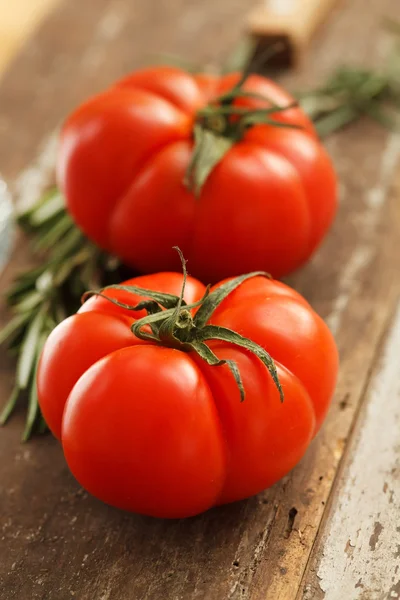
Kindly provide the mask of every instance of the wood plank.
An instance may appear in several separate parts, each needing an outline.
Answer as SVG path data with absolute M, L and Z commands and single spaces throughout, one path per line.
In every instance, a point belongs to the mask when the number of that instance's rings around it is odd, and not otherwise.
M 365 122 L 333 138 L 329 144 L 342 180 L 342 202 L 337 221 L 323 248 L 307 267 L 290 279 L 332 326 L 338 341 L 342 364 L 336 399 L 326 424 L 300 465 L 284 480 L 260 496 L 183 521 L 165 522 L 122 513 L 101 504 L 81 491 L 68 472 L 56 442 L 49 437 L 20 446 L 21 416 L 0 433 L 0 507 L 0 599 L 48 598 L 89 600 L 172 599 L 291 600 L 296 597 L 343 454 L 352 442 L 352 434 L 377 355 L 377 347 L 389 323 L 400 292 L 395 260 L 398 244 L 399 204 L 391 186 L 399 159 L 399 139 Z M 120 0 L 89 0 L 84 3 L 68 0 L 55 12 L 6 76 L 0 94 L 0 165 L 22 203 L 37 193 L 51 172 L 52 132 L 64 114 L 83 97 L 107 84 L 115 77 L 145 61 L 148 51 L 170 51 L 204 61 L 227 52 L 239 37 L 243 17 L 249 8 L 239 0 L 161 3 L 140 3 L 130 11 L 130 4 Z M 287 82 L 293 87 L 314 82 L 347 56 L 366 65 L 375 61 L 384 40 L 378 17 L 383 13 L 396 16 L 397 0 L 382 0 L 363 10 L 365 0 L 345 0 L 316 40 L 307 65 Z M 0 397 L 4 399 L 11 387 L 12 362 L 2 354 L 0 364 Z M 2 286 L 28 257 L 22 245 L 0 282 Z M 30 93 L 30 111 L 26 111 L 26 93 Z M 8 318 L 4 308 L 0 318 Z
M 353 438 L 346 451 L 346 456 L 329 507 L 329 512 L 309 566 L 299 598 L 306 600 L 340 600 L 347 598 L 354 600 L 373 598 L 391 599 L 400 597 L 400 447 L 399 443 L 400 419 L 400 389 L 399 366 L 400 344 L 400 304 L 390 333 L 379 355 L 367 396 L 367 402 L 358 421 Z
M 29 0 L 0 0 L 0 76 L 8 63 L 21 45 L 35 29 L 43 18 L 55 4 L 59 0 L 37 0 L 33 3 Z

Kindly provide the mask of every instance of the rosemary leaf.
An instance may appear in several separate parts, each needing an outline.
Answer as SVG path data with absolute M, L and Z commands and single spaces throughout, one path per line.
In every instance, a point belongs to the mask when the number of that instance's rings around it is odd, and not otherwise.
M 36 420 L 41 416 L 38 399 L 37 387 L 36 383 L 38 366 L 41 352 L 47 336 L 42 334 L 35 349 L 36 351 L 36 357 L 33 370 L 31 370 L 31 383 L 29 393 L 28 409 L 24 432 L 22 438 L 23 441 L 27 441 L 30 437 Z
M 42 331 L 42 327 L 44 319 L 44 311 L 39 311 L 28 326 L 22 346 L 17 368 L 16 382 L 20 389 L 26 389 L 32 372 L 39 341 Z
M 7 421 L 11 415 L 14 410 L 19 396 L 20 390 L 17 385 L 15 386 L 7 402 L 3 408 L 0 417 L 0 425 L 4 425 Z
M 56 216 L 60 213 L 64 211 L 64 203 L 61 194 L 57 193 L 53 191 L 50 196 L 48 201 L 41 204 L 37 209 L 38 210 L 33 210 L 30 221 L 31 227 L 37 227 L 44 224 L 52 218 Z
M 323 115 L 318 119 L 315 122 L 316 129 L 320 137 L 325 137 L 329 135 L 354 121 L 357 115 L 353 108 L 347 106 L 342 106 L 331 112 Z
M 24 298 L 18 304 L 15 309 L 15 312 L 20 313 L 29 313 L 38 306 L 41 302 L 43 298 L 41 293 L 35 290 L 33 290 L 26 294 Z
M 16 334 L 21 327 L 28 321 L 30 317 L 29 313 L 25 313 L 23 314 L 19 314 L 9 321 L 5 327 L 0 331 L 0 345 L 9 339 Z

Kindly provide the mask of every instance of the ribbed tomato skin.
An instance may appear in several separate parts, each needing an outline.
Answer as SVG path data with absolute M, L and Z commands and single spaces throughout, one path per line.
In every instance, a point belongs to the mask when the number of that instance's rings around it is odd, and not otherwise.
M 184 179 L 193 153 L 193 128 L 197 111 L 233 87 L 238 80 L 238 73 L 224 76 L 192 75 L 173 67 L 155 67 L 134 73 L 83 104 L 67 119 L 62 131 L 57 162 L 58 182 L 66 198 L 68 209 L 79 227 L 101 247 L 120 257 L 139 272 L 148 273 L 179 269 L 179 261 L 172 247 L 179 246 L 189 262 L 191 274 L 205 281 L 216 282 L 223 278 L 257 270 L 264 270 L 279 278 L 301 266 L 318 247 L 332 222 L 337 206 L 336 176 L 330 159 L 316 136 L 312 123 L 299 107 L 294 107 L 273 114 L 275 120 L 298 128 L 257 125 L 249 129 L 242 139 L 231 148 L 210 174 L 198 197 L 185 186 Z M 267 101 L 247 97 L 235 100 L 235 107 L 254 109 L 269 107 L 273 103 L 283 107 L 293 104 L 293 97 L 266 77 L 251 75 L 243 86 L 244 90 L 261 94 Z
M 176 518 L 192 516 L 217 505 L 249 497 L 270 486 L 290 471 L 302 457 L 325 417 L 334 391 L 338 368 L 338 356 L 334 340 L 326 325 L 299 294 L 282 283 L 262 277 L 254 277 L 246 281 L 222 302 L 210 320 L 211 324 L 230 328 L 256 342 L 270 353 L 275 362 L 284 394 L 283 403 L 266 367 L 252 352 L 225 342 L 211 341 L 208 345 L 219 358 L 236 361 L 243 383 L 246 397 L 242 403 L 238 387 L 228 366 L 209 366 L 196 354 L 141 341 L 132 334 L 133 313 L 100 297 L 93 297 L 85 303 L 78 313 L 62 323 L 53 331 L 45 344 L 39 365 L 37 386 L 40 406 L 48 425 L 61 442 L 68 465 L 79 482 L 90 492 L 105 502 L 122 509 L 158 517 Z M 124 283 L 177 295 L 182 285 L 182 274 L 160 273 L 136 278 Z M 190 276 L 187 282 L 185 299 L 189 304 L 200 300 L 206 287 Z M 127 292 L 115 289 L 106 293 L 127 304 Z M 130 297 L 134 305 L 141 297 Z

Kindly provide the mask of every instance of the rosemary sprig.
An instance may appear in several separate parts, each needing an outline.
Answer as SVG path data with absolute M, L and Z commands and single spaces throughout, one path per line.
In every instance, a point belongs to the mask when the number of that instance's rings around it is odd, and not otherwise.
M 370 117 L 384 127 L 391 129 L 397 128 L 400 123 L 399 115 L 400 103 L 400 52 L 396 61 L 390 60 L 387 68 L 381 71 L 364 70 L 353 67 L 343 67 L 337 70 L 325 85 L 312 91 L 309 91 L 299 95 L 299 101 L 304 111 L 308 114 L 315 125 L 320 137 L 325 137 L 365 116 Z
M 19 274 L 6 295 L 13 317 L 0 333 L 0 344 L 6 341 L 10 352 L 17 355 L 17 364 L 15 386 L 8 401 L 0 414 L 0 424 L 5 424 L 15 409 L 19 397 L 24 394 L 27 401 L 28 409 L 25 429 L 23 435 L 24 442 L 30 437 L 33 431 L 43 432 L 46 427 L 38 405 L 36 386 L 36 373 L 38 361 L 45 340 L 56 325 L 79 308 L 81 295 L 88 289 L 101 285 L 119 282 L 121 278 L 119 262 L 101 251 L 78 230 L 70 217 L 66 212 L 62 196 L 57 189 L 52 189 L 33 208 L 19 216 L 18 221 L 22 229 L 31 236 L 33 249 L 42 259 L 41 265 Z

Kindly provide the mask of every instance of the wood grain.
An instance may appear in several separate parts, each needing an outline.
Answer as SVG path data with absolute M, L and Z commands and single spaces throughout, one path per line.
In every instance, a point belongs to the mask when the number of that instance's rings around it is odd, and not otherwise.
M 213 510 L 190 520 L 165 522 L 123 513 L 103 505 L 83 492 L 69 474 L 57 443 L 49 437 L 21 446 L 22 415 L 0 432 L 0 542 L 0 600 L 18 599 L 143 600 L 291 600 L 323 597 L 334 600 L 343 573 L 338 568 L 336 581 L 322 553 L 341 532 L 336 517 L 350 478 L 359 467 L 366 443 L 379 452 L 384 442 L 376 440 L 367 407 L 378 406 L 371 373 L 378 363 L 383 340 L 391 326 L 400 291 L 398 268 L 400 218 L 397 187 L 393 187 L 400 160 L 400 139 L 365 121 L 332 138 L 329 143 L 341 180 L 341 205 L 336 223 L 324 246 L 308 266 L 289 280 L 329 323 L 335 333 L 341 356 L 341 372 L 335 400 L 327 422 L 300 465 L 279 484 L 250 500 Z M 150 53 L 166 51 L 207 62 L 230 51 L 240 35 L 243 18 L 249 7 L 239 0 L 158 3 L 154 0 L 133 5 L 123 0 L 67 1 L 54 13 L 5 77 L 0 94 L 0 165 L 20 203 L 30 202 L 51 175 L 55 140 L 54 131 L 65 114 L 85 96 L 98 90 L 124 72 L 150 60 Z M 382 14 L 399 16 L 398 1 L 344 0 L 314 43 L 305 67 L 285 81 L 293 89 L 316 82 L 343 59 L 370 65 L 378 60 L 386 41 L 378 23 Z M 0 397 L 4 399 L 11 388 L 13 362 L 2 353 L 0 365 Z M 2 287 L 30 256 L 22 244 L 1 280 Z M 380 376 L 394 392 L 393 374 L 383 363 Z M 392 355 L 398 338 L 389 337 L 385 350 Z M 387 463 L 377 461 L 376 486 Z M 387 511 L 376 521 L 386 528 Z M 377 531 L 376 549 L 386 537 Z M 395 483 L 394 476 L 387 481 L 387 495 Z M 370 533 L 371 519 L 364 530 L 362 540 Z M 361 435 L 364 422 L 369 433 Z M 4 308 L 0 318 L 8 319 Z
M 400 597 L 400 437 L 400 385 L 399 372 L 400 338 L 400 309 L 399 305 L 387 339 L 380 352 L 369 387 L 366 401 L 345 456 L 343 467 L 337 477 L 337 483 L 328 508 L 326 520 L 304 579 L 303 594 L 298 595 L 305 600 L 317 600 L 325 598 L 336 600 L 347 598 L 358 600 Z M 397 199 L 400 190 L 396 188 Z

